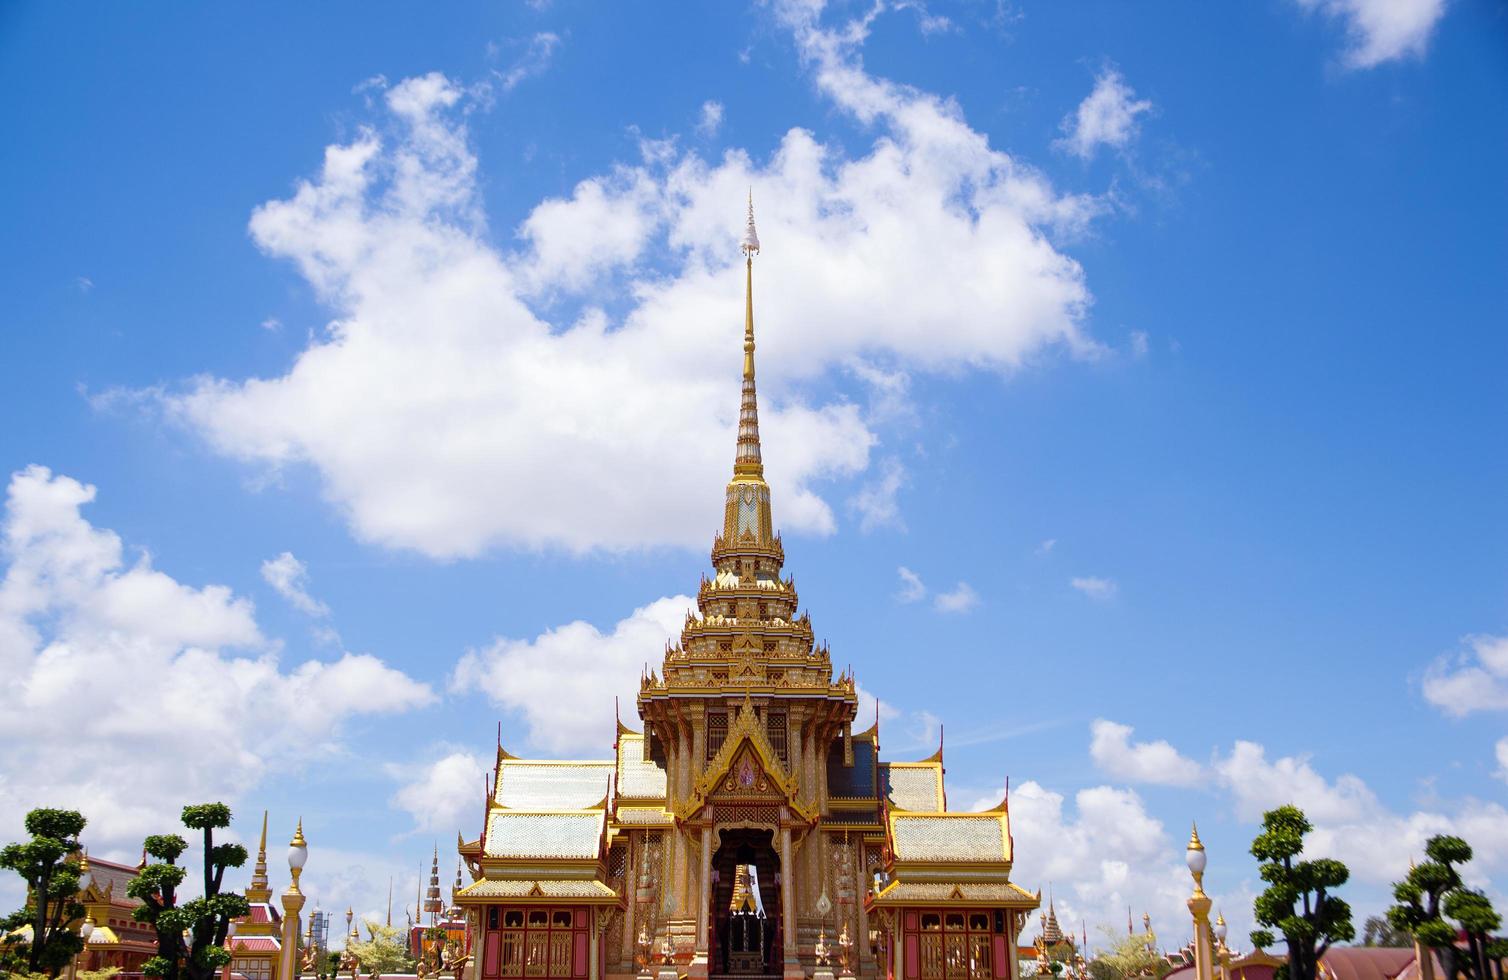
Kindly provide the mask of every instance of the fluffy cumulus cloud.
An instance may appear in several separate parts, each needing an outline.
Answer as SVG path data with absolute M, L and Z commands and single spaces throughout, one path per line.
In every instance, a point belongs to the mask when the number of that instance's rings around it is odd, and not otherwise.
M 186 585 L 157 568 L 145 553 L 129 561 L 119 535 L 90 524 L 81 509 L 95 498 L 95 488 L 35 465 L 12 476 L 6 496 L 0 545 L 0 702 L 0 733 L 13 763 L 0 770 L 0 825 L 18 830 L 23 810 L 39 804 L 80 808 L 90 820 L 89 839 L 101 852 L 129 850 L 145 835 L 171 823 L 183 801 L 206 798 L 235 799 L 268 774 L 337 747 L 341 726 L 353 716 L 400 711 L 432 701 L 432 691 L 369 655 L 345 654 L 334 661 L 309 661 L 286 670 L 255 621 L 252 603 L 220 585 Z M 16 764 L 32 757 L 46 759 L 45 765 Z
M 491 768 L 488 760 L 466 750 L 452 750 L 430 762 L 389 767 L 389 774 L 401 784 L 390 801 L 393 806 L 410 814 L 413 819 L 415 831 L 429 831 L 448 836 L 459 831 L 469 837 L 475 837 L 480 825 L 485 775 Z
M 1031 781 L 1010 789 L 1011 826 L 1017 855 L 1011 878 L 1029 889 L 1054 885 L 1053 899 L 1060 921 L 1071 930 L 1086 922 L 1092 945 L 1103 945 L 1103 938 L 1097 934 L 1099 926 L 1123 921 L 1128 906 L 1151 914 L 1155 929 L 1160 923 L 1169 928 L 1165 938 L 1180 943 L 1187 912 L 1181 905 L 1190 890 L 1180 841 L 1147 811 L 1144 801 L 1132 790 L 1110 786 L 1089 787 L 1074 794 L 1072 812 L 1065 807 L 1066 797 Z
M 1346 64 L 1354 68 L 1369 68 L 1385 62 L 1408 57 L 1422 57 L 1437 23 L 1445 12 L 1445 0 L 1297 0 L 1306 9 L 1320 11 L 1343 22 L 1350 42 L 1344 56 Z
M 1348 773 L 1330 780 L 1316 770 L 1307 758 L 1293 757 L 1268 758 L 1264 746 L 1241 740 L 1213 766 L 1219 783 L 1229 795 L 1239 819 L 1255 823 L 1266 810 L 1285 803 L 1297 804 L 1316 826 L 1307 843 L 1308 853 L 1345 860 L 1357 880 L 1380 886 L 1396 880 L 1411 858 L 1422 853 L 1424 842 L 1436 833 L 1453 833 L 1466 838 L 1474 847 L 1473 875 L 1493 875 L 1508 870 L 1508 810 L 1498 803 L 1470 798 L 1404 814 L 1386 807 L 1362 779 Z
M 1473 635 L 1465 638 L 1463 650 L 1453 656 L 1440 659 L 1426 673 L 1423 683 L 1423 692 L 1426 700 L 1447 714 L 1461 716 L 1478 711 L 1508 711 L 1508 636 Z
M 1455 833 L 1471 841 L 1476 853 L 1468 877 L 1484 885 L 1508 869 L 1508 810 L 1498 803 L 1469 797 L 1451 801 L 1439 800 L 1410 812 L 1400 812 L 1385 805 L 1364 781 L 1351 773 L 1327 778 L 1304 756 L 1271 757 L 1263 744 L 1239 740 L 1205 767 L 1189 758 L 1167 741 L 1135 742 L 1132 727 L 1101 719 L 1091 724 L 1091 758 L 1108 777 L 1129 782 L 1207 789 L 1218 793 L 1244 828 L 1256 826 L 1265 811 L 1289 802 L 1301 808 L 1315 826 L 1306 846 L 1309 855 L 1337 857 L 1349 865 L 1364 902 L 1369 890 L 1375 901 L 1385 901 L 1385 889 L 1423 849 L 1424 842 L 1435 833 Z M 1072 828 L 1059 814 L 1061 799 L 1047 793 L 1032 800 L 1036 819 Z M 1099 847 L 1097 852 L 1113 863 L 1115 852 Z M 1018 814 L 1017 793 L 1012 793 L 1012 814 Z M 1102 786 L 1103 793 L 1130 793 Z M 1237 905 L 1250 908 L 1249 896 Z M 1079 824 L 1085 821 L 1081 798 Z M 1129 807 L 1131 797 L 1122 797 L 1122 805 Z M 1174 881 L 1186 889 L 1186 877 Z
M 1098 199 L 1059 194 L 1039 172 L 990 144 L 949 100 L 871 76 L 858 58 L 865 24 L 830 29 L 807 7 L 776 8 L 823 96 L 873 137 L 866 152 L 852 156 L 807 129 L 790 129 L 765 160 L 735 149 L 709 160 L 672 142 L 647 147 L 644 158 L 584 177 L 568 196 L 539 202 L 517 227 L 512 249 L 496 246 L 481 205 L 479 169 L 464 122 L 472 101 L 460 85 L 438 74 L 404 80 L 384 91 L 380 116 L 348 142 L 328 147 L 318 173 L 254 213 L 250 233 L 265 255 L 292 263 L 332 313 L 332 320 L 281 375 L 246 379 L 202 378 L 164 397 L 168 410 L 222 453 L 267 469 L 305 464 L 317 470 L 324 492 L 361 539 L 439 557 L 469 556 L 496 547 L 604 549 L 703 544 L 713 527 L 734 440 L 744 271 L 736 249 L 745 193 L 752 185 L 765 252 L 755 268 L 763 430 L 781 524 L 791 530 L 828 534 L 838 520 L 824 495 L 831 480 L 863 479 L 879 434 L 872 419 L 841 392 L 854 364 L 905 361 L 919 371 L 1014 370 L 1048 349 L 1089 356 L 1101 349 L 1081 328 L 1090 298 L 1080 266 L 1054 243 L 1058 232 L 1079 232 L 1101 209 Z M 859 518 L 886 517 L 892 496 L 882 472 Z M 610 314 L 593 305 L 604 294 L 628 300 Z
M 557 627 L 528 640 L 500 638 L 486 648 L 467 652 L 452 674 L 451 687 L 458 691 L 480 689 L 495 704 L 520 713 L 526 724 L 529 743 L 553 754 L 589 754 L 595 756 L 606 753 L 615 735 L 605 720 L 611 717 L 614 697 L 629 699 L 636 695 L 638 680 L 647 661 L 657 661 L 667 641 L 678 634 L 695 603 L 689 596 L 680 595 L 660 599 L 634 611 L 607 632 L 581 620 Z
M 1125 147 L 1137 136 L 1139 116 L 1151 112 L 1153 105 L 1149 100 L 1137 99 L 1135 93 L 1118 70 L 1107 68 L 1097 76 L 1094 87 L 1074 111 L 1062 120 L 1061 126 L 1064 136 L 1054 144 L 1067 152 L 1086 160 L 1092 158 L 1101 145 L 1120 150 Z
M 1166 740 L 1132 742 L 1133 727 L 1098 718 L 1091 725 L 1090 755 L 1097 766 L 1109 776 L 1132 782 L 1176 786 L 1195 786 L 1204 776 L 1203 768 L 1196 762 L 1184 756 Z

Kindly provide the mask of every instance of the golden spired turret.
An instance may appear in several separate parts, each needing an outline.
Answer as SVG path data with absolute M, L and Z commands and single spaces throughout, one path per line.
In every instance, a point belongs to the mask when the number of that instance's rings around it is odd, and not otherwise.
M 1012 850 L 1006 806 L 976 813 L 946 813 L 941 751 L 920 762 L 881 762 L 878 721 L 866 731 L 853 731 L 859 696 L 851 670 L 835 675 L 829 649 L 816 642 L 772 522 L 771 492 L 764 475 L 756 385 L 753 260 L 761 251 L 751 199 L 740 249 L 746 267 L 741 388 L 732 474 L 725 487 L 723 523 L 711 547 L 712 577 L 704 574 L 677 641 L 668 643 L 657 669 L 644 672 L 636 701 L 642 732 L 618 721 L 611 759 L 567 762 L 516 758 L 500 746 L 479 835 L 458 845 L 475 882 L 455 893 L 470 922 L 482 980 L 522 976 L 628 980 L 658 957 L 692 980 L 733 977 L 806 980 L 818 961 L 819 936 L 864 937 L 843 960 L 859 980 L 930 980 L 946 961 L 949 980 L 1010 980 L 1019 974 L 1017 938 L 1040 897 L 1010 882 Z M 521 972 L 536 950 L 549 950 L 537 973 Z
M 250 883 L 245 891 L 245 898 L 252 903 L 269 903 L 272 895 L 268 877 L 266 844 L 268 821 L 268 813 L 264 810 L 263 820 L 255 865 Z

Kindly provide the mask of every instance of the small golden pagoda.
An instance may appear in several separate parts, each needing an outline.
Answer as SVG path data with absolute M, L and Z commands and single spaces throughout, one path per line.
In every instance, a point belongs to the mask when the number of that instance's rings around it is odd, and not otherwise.
M 267 814 L 264 810 L 264 819 L 251 881 L 244 893 L 250 907 L 248 914 L 233 921 L 231 933 L 223 944 L 232 957 L 229 967 L 231 973 L 239 974 L 249 980 L 276 980 L 282 948 L 282 915 L 273 901 L 268 877 L 266 843 L 267 839 Z
M 834 675 L 829 649 L 816 643 L 774 526 L 761 452 L 756 391 L 752 264 L 760 249 L 751 202 L 742 249 L 747 264 L 741 405 L 732 478 L 725 489 L 724 524 L 711 550 L 712 577 L 703 577 L 678 641 L 666 647 L 660 669 L 644 676 L 637 699 L 641 731 L 618 722 L 613 757 L 599 761 L 525 760 L 499 747 L 478 838 L 457 843 L 474 880 L 454 898 L 469 918 L 474 953 L 468 979 L 629 977 L 667 959 L 689 977 L 804 978 L 816 967 L 818 937 L 838 937 L 844 974 L 899 980 L 1015 980 L 1018 935 L 1040 897 L 1011 883 L 1012 845 L 1006 804 L 981 813 L 946 812 L 942 751 L 918 762 L 881 762 L 878 723 L 856 732 L 857 690 L 852 674 Z

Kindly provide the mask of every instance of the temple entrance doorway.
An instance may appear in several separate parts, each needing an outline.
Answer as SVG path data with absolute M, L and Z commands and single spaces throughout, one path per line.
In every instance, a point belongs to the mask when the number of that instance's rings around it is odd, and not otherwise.
M 711 890 L 710 920 L 713 924 L 711 973 L 724 976 L 751 977 L 779 976 L 783 964 L 779 957 L 780 890 L 778 880 L 779 858 L 773 847 L 773 830 L 736 829 L 721 832 L 719 846 L 713 858 L 714 886 Z

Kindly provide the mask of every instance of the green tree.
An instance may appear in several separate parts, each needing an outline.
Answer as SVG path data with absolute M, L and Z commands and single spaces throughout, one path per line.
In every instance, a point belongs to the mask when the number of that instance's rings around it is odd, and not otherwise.
M 368 933 L 368 940 L 348 940 L 347 948 L 359 964 L 362 971 L 375 980 L 386 973 L 406 973 L 411 971 L 416 964 L 405 943 L 399 939 L 400 931 L 397 927 L 379 925 L 369 921 L 365 923 Z
M 1395 905 L 1387 911 L 1390 923 L 1439 955 L 1447 980 L 1461 976 L 1472 980 L 1502 980 L 1502 960 L 1508 956 L 1508 941 L 1491 937 L 1501 925 L 1501 919 L 1484 893 L 1465 887 L 1456 867 L 1471 860 L 1472 850 L 1465 840 L 1451 835 L 1436 835 L 1425 844 L 1426 861 L 1411 868 L 1405 879 L 1394 886 Z M 1458 933 L 1465 936 L 1465 950 L 1457 945 Z M 1456 920 L 1454 926 L 1446 918 Z
M 146 866 L 128 886 L 128 894 L 145 903 L 133 911 L 134 918 L 152 924 L 157 934 L 158 954 L 143 965 L 143 972 L 169 980 L 212 980 L 231 957 L 223 945 L 232 920 L 250 912 L 244 896 L 221 890 L 226 869 L 244 865 L 248 851 L 239 844 L 214 844 L 213 831 L 230 826 L 231 809 L 222 802 L 185 806 L 181 820 L 187 828 L 203 832 L 203 869 L 202 896 L 181 902 L 178 889 L 187 876 L 187 869 L 175 863 L 189 845 L 178 835 L 152 835 L 145 840 L 145 851 L 159 861 Z
M 1258 924 L 1279 930 L 1288 946 L 1288 961 L 1275 972 L 1275 980 L 1316 980 L 1319 960 L 1334 942 L 1350 941 L 1354 936 L 1349 904 L 1330 893 L 1348 880 L 1349 872 L 1343 863 L 1332 859 L 1297 860 L 1304 847 L 1304 836 L 1313 828 L 1300 809 L 1286 804 L 1264 814 L 1262 832 L 1254 839 L 1250 852 L 1260 861 L 1259 874 L 1269 885 L 1254 901 L 1254 916 Z M 1271 945 L 1277 940 L 1268 928 L 1251 932 L 1251 943 L 1260 949 Z
M 1407 931 L 1396 927 L 1384 916 L 1374 916 L 1367 917 L 1363 925 L 1362 945 L 1369 947 L 1410 947 L 1413 941 Z
M 76 899 L 80 884 L 80 863 L 71 856 L 80 851 L 79 836 L 87 822 L 78 811 L 38 807 L 27 814 L 24 824 L 32 839 L 22 843 L 11 843 L 0 851 L 0 866 L 17 872 L 27 884 L 28 893 L 25 907 L 5 919 L 3 925 L 9 930 L 31 927 L 31 937 L 24 957 L 27 971 L 54 974 L 66 965 L 83 947 L 82 940 L 70 926 L 73 921 L 83 916 L 84 910 Z

